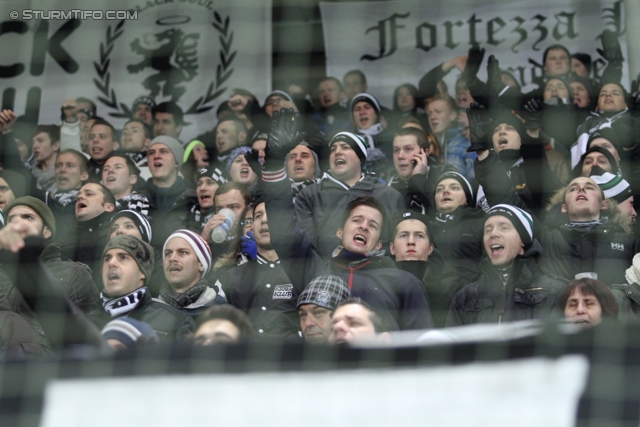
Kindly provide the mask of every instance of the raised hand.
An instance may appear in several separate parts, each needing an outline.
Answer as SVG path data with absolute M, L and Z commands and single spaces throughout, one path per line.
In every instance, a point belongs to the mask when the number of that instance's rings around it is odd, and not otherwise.
M 288 152 L 301 142 L 304 138 L 305 134 L 299 132 L 300 124 L 300 114 L 290 109 L 282 109 L 274 112 L 271 118 L 271 129 L 267 141 L 267 145 L 265 151 L 265 170 L 277 170 L 283 167 L 284 159 Z
M 499 66 L 499 62 L 494 55 L 490 55 L 488 59 L 487 69 L 488 77 L 488 84 L 490 93 L 495 96 L 499 95 L 506 85 L 502 82 L 501 77 L 501 72 Z
M 477 103 L 473 103 L 466 109 L 469 122 L 469 126 L 471 146 L 467 150 L 468 152 L 489 150 L 489 146 L 488 139 L 489 125 L 491 121 L 488 111 L 481 105 Z
M 606 60 L 611 64 L 621 66 L 624 59 L 622 54 L 621 47 L 618 40 L 617 36 L 610 30 L 604 30 L 601 36 L 602 45 L 602 49 L 597 49 L 597 52 Z
M 12 110 L 8 109 L 3 109 L 5 110 L 0 111 L 0 131 L 4 134 L 8 133 L 12 131 L 13 127 L 17 120 L 17 116 Z
M 542 116 L 543 104 L 538 102 L 536 99 L 532 99 L 524 105 L 523 109 L 525 113 L 525 125 L 526 129 L 533 130 L 539 130 L 542 126 Z
M 241 241 L 242 253 L 243 253 L 253 260 L 257 259 L 258 250 L 257 245 L 253 232 L 249 231 L 246 235 L 242 236 Z
M 479 45 L 474 43 L 469 50 L 466 65 L 463 72 L 462 77 L 466 82 L 469 82 L 476 79 L 477 75 L 485 54 L 485 49 L 479 47 Z

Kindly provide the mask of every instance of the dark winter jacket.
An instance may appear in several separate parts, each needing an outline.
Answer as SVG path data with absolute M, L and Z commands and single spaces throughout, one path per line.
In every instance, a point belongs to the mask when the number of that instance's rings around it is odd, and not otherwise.
M 195 324 L 193 318 L 187 314 L 164 303 L 154 300 L 147 291 L 142 299 L 141 303 L 132 310 L 126 313 L 125 316 L 148 323 L 158 335 L 161 341 L 171 341 L 184 338 L 187 335 L 194 332 L 195 328 Z M 101 328 L 116 317 L 112 318 L 103 310 L 101 317 L 97 322 Z
M 632 265 L 633 256 L 640 251 L 640 243 L 634 236 L 624 233 L 622 229 L 609 221 L 598 225 L 588 226 L 572 226 L 568 224 L 554 230 L 544 229 L 540 240 L 545 251 L 541 261 L 542 268 L 550 273 L 569 280 L 574 278 L 576 274 L 584 272 L 596 272 L 599 280 L 608 285 L 619 283 L 625 283 L 625 270 Z
M 329 259 L 333 251 L 340 243 L 335 232 L 342 227 L 342 220 L 345 209 L 349 202 L 361 196 L 372 196 L 382 203 L 386 210 L 386 214 L 392 217 L 404 211 L 404 205 L 401 194 L 395 190 L 378 182 L 375 177 L 366 175 L 357 183 L 350 187 L 336 179 L 327 172 L 320 183 L 308 186 L 297 195 L 295 206 L 296 217 L 300 226 L 317 251 L 323 259 Z M 386 221 L 383 227 L 382 241 L 387 248 L 391 231 L 391 221 Z M 289 197 L 292 192 L 289 185 Z
M 351 287 L 351 296 L 360 297 L 387 319 L 392 329 L 420 329 L 433 327 L 429 306 L 428 297 L 418 278 L 411 274 L 396 268 L 392 260 L 378 253 L 358 257 L 343 251 L 329 261 L 324 261 L 315 251 L 311 242 L 301 230 L 296 228 L 288 181 L 283 180 L 276 182 L 265 182 L 265 196 L 270 229 L 279 231 L 271 235 L 271 241 L 281 260 L 284 269 L 294 285 L 304 287 L 315 277 L 322 274 L 335 274 L 342 278 Z M 342 217 L 342 212 L 335 214 Z
M 183 179 L 179 177 L 172 187 L 166 188 L 161 188 L 154 185 L 151 180 L 147 181 L 146 188 L 146 195 L 150 201 L 149 215 L 151 218 L 151 225 L 153 230 L 152 245 L 157 250 L 162 248 L 167 238 L 175 231 L 182 228 L 186 228 L 189 223 L 191 209 L 196 200 L 195 190 L 188 189 Z
M 506 281 L 498 269 L 493 266 L 488 258 L 484 258 L 481 264 L 481 274 L 475 281 L 463 287 L 455 295 L 447 321 L 447 326 L 453 326 L 478 323 L 496 323 L 541 318 L 555 311 L 557 297 L 564 287 L 564 283 L 560 280 L 543 274 L 537 265 L 536 258 L 540 255 L 541 247 L 535 239 L 532 245 L 523 255 L 516 256 Z
M 279 261 L 270 261 L 259 255 L 257 259 L 229 269 L 221 276 L 219 280 L 230 304 L 247 313 L 251 320 L 258 337 L 299 340 L 300 323 L 297 313 L 297 300 L 300 293 L 304 290 L 304 286 L 295 286 L 287 276 Z
M 101 306 L 98 289 L 92 277 L 91 271 L 87 265 L 76 262 L 68 261 L 62 261 L 60 255 L 60 248 L 54 244 L 50 244 L 45 247 L 40 256 L 40 258 L 44 265 L 50 272 L 53 278 L 60 284 L 65 296 L 90 318 L 93 318 L 101 310 Z
M 434 248 L 427 261 L 395 261 L 397 268 L 408 272 L 420 279 L 429 297 L 430 308 L 432 315 L 435 327 L 444 327 L 453 296 L 456 290 L 449 287 L 450 281 L 443 281 L 443 271 L 445 264 L 445 260 L 437 249 Z
M 105 212 L 90 220 L 81 222 L 76 220 L 75 228 L 73 233 L 69 233 L 69 239 L 60 238 L 60 251 L 62 259 L 76 261 L 87 265 L 91 269 L 93 277 L 94 283 L 101 285 L 101 262 L 103 250 L 108 240 L 108 234 L 111 218 L 114 212 Z M 66 231 L 61 230 L 56 231 L 60 235 Z

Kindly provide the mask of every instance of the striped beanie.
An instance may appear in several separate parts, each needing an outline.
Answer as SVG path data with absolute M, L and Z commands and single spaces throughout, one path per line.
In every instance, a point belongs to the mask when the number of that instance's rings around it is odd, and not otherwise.
M 470 206 L 474 206 L 474 193 L 472 185 L 469 182 L 464 176 L 457 172 L 451 171 L 443 173 L 437 180 L 436 186 L 445 179 L 453 179 L 459 182 L 462 187 L 467 199 L 467 204 Z
M 103 339 L 115 339 L 123 343 L 127 349 L 131 349 L 135 347 L 138 342 L 151 343 L 157 343 L 159 339 L 157 334 L 149 324 L 129 317 L 122 317 L 108 322 L 101 332 Z
M 186 229 L 179 229 L 169 236 L 164 244 L 162 253 L 164 254 L 166 249 L 167 243 L 174 238 L 182 238 L 191 246 L 201 264 L 203 265 L 204 269 L 202 276 L 206 275 L 210 270 L 212 262 L 212 253 L 210 248 L 206 241 L 201 236 L 196 233 Z
M 373 96 L 367 93 L 360 93 L 355 95 L 351 102 L 350 108 L 353 113 L 356 104 L 360 102 L 365 102 L 371 105 L 378 114 L 382 111 L 379 103 L 377 99 Z
M 605 172 L 601 175 L 592 175 L 590 178 L 599 185 L 604 194 L 605 198 L 614 200 L 619 203 L 623 202 L 632 196 L 632 191 L 630 185 L 622 176 L 613 174 L 609 172 Z
M 116 220 L 121 217 L 126 217 L 132 220 L 138 228 L 140 232 L 143 241 L 147 243 L 151 243 L 152 237 L 152 230 L 149 222 L 147 217 L 136 211 L 127 209 L 117 212 L 112 218 L 110 224 L 113 225 Z M 110 228 L 109 234 L 111 234 L 111 230 Z
M 520 237 L 525 247 L 526 248 L 531 245 L 534 236 L 533 231 L 533 219 L 531 215 L 518 207 L 506 204 L 499 204 L 490 208 L 485 215 L 485 221 L 490 217 L 499 215 L 509 219 L 514 226 Z
M 341 141 L 347 143 L 356 153 L 360 160 L 362 164 L 367 161 L 367 153 L 368 145 L 363 138 L 353 133 L 344 131 L 338 133 L 333 137 L 329 143 L 329 149 L 335 143 Z

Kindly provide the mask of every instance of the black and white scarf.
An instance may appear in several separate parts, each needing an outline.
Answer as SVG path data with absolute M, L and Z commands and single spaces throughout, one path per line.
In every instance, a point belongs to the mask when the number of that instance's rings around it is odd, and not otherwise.
M 146 286 L 144 286 L 130 293 L 123 296 L 112 298 L 107 296 L 101 292 L 100 296 L 104 310 L 112 317 L 116 317 L 129 312 L 137 307 L 142 301 L 148 290 Z
M 78 190 L 70 190 L 72 191 L 64 192 L 57 192 L 53 195 L 53 199 L 55 200 L 63 206 L 65 206 L 71 203 L 76 201 L 78 192 Z

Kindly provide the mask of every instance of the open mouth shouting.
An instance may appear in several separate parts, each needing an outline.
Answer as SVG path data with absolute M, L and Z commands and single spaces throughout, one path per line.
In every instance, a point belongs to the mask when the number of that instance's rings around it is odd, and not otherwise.
M 360 233 L 358 233 L 354 235 L 353 240 L 354 244 L 359 247 L 366 247 L 367 243 L 367 237 L 364 235 Z
M 490 247 L 490 256 L 495 257 L 497 257 L 503 254 L 504 250 L 504 246 L 499 244 L 492 244 Z
M 203 204 L 207 204 L 212 200 L 212 196 L 209 194 L 200 194 L 198 197 L 201 205 Z
M 83 211 L 87 209 L 88 205 L 87 206 L 86 202 L 78 200 L 76 203 L 76 214 Z

